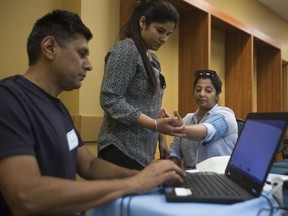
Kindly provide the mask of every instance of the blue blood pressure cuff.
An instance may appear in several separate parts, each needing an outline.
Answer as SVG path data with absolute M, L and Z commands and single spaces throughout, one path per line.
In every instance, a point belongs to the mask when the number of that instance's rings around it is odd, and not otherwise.
M 225 116 L 219 115 L 217 115 L 213 117 L 207 120 L 208 121 L 203 123 L 207 129 L 207 133 L 208 132 L 204 139 L 202 141 L 202 145 L 204 146 L 208 144 L 210 142 L 218 139 L 224 135 L 227 131 L 228 129 L 228 125 L 225 119 Z

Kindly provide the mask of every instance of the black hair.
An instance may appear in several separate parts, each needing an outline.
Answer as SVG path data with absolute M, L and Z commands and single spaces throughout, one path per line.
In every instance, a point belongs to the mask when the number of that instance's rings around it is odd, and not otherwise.
M 30 34 L 28 38 L 27 45 L 27 49 L 29 65 L 35 64 L 40 54 L 41 48 L 41 42 L 45 37 L 49 36 L 53 36 L 57 42 L 60 46 L 64 47 L 72 40 L 76 38 L 76 34 L 81 34 L 89 41 L 93 36 L 89 29 L 83 23 L 80 17 L 75 13 L 63 10 L 54 10 L 36 21 Z
M 140 17 L 145 16 L 145 24 L 149 26 L 152 22 L 163 23 L 170 22 L 175 23 L 175 29 L 179 20 L 179 16 L 177 11 L 175 7 L 171 4 L 165 0 L 140 0 L 135 6 L 133 11 L 128 22 L 124 27 L 124 35 L 127 37 L 132 38 L 142 58 L 147 75 L 150 83 L 152 87 L 152 90 L 155 94 L 157 87 L 157 81 L 154 73 L 150 63 L 147 57 L 141 37 L 140 32 L 140 28 L 139 23 Z
M 222 83 L 219 77 L 216 72 L 217 71 L 211 70 L 196 70 L 194 74 L 195 78 L 194 81 L 194 85 L 193 89 L 195 89 L 197 83 L 200 78 L 205 78 L 203 79 L 209 78 L 211 81 L 216 91 L 216 93 L 217 95 L 221 93 L 222 91 Z

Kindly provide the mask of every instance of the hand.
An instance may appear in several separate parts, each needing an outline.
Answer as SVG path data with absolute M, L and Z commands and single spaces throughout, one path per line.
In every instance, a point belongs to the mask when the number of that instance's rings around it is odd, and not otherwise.
M 182 118 L 176 109 L 173 113 L 176 118 L 177 118 L 180 123 L 181 121 L 181 125 L 185 124 L 184 123 Z
M 178 121 L 174 121 L 170 124 L 172 124 L 172 126 L 179 127 L 183 125 L 184 124 L 182 119 L 180 115 L 176 109 L 173 113 L 175 118 L 176 116 L 177 120 Z M 167 108 L 161 108 L 159 114 L 159 118 L 167 118 L 171 117 L 171 116 L 166 109 Z
M 169 160 L 157 160 L 152 162 L 139 173 L 131 178 L 132 182 L 137 186 L 135 189 L 138 194 L 149 192 L 152 189 L 162 184 L 170 182 L 181 183 L 183 183 L 183 178 L 184 180 L 185 175 L 184 171 L 171 161 Z
M 160 133 L 159 136 L 159 145 L 160 159 L 168 159 L 169 157 L 169 149 L 167 144 L 166 137 L 164 134 Z
M 171 116 L 166 109 L 167 108 L 161 108 L 159 114 L 159 118 L 164 118 L 171 117 Z
M 182 121 L 179 121 L 177 117 L 165 117 L 167 118 L 163 118 L 157 119 L 157 131 L 164 134 L 172 136 L 182 137 L 186 137 L 186 134 L 184 133 L 183 132 L 184 125 L 180 123 L 182 123 Z
M 173 113 L 175 117 L 176 117 L 178 121 L 178 125 L 176 126 L 180 126 L 184 125 L 183 119 L 182 118 L 176 109 Z

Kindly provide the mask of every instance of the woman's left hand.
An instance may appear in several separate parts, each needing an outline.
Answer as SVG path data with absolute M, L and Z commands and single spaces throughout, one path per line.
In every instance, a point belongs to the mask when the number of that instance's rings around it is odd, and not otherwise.
M 169 157 L 170 152 L 167 144 L 166 137 L 164 134 L 159 133 L 159 144 L 158 148 L 159 146 L 160 159 L 168 159 Z

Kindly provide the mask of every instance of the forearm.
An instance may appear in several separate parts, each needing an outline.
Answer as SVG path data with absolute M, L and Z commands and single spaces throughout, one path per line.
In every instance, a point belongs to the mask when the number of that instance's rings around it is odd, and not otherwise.
M 140 127 L 149 129 L 155 131 L 156 131 L 157 127 L 157 122 L 154 122 L 158 120 L 153 119 L 146 115 L 142 113 L 136 121 L 135 124 Z
M 110 179 L 117 178 L 130 177 L 140 172 L 137 170 L 128 169 L 114 164 L 99 158 L 95 158 L 92 162 L 87 172 L 86 173 L 90 175 L 85 177 L 87 178 L 85 179 Z
M 87 208 L 105 203 L 110 201 L 125 194 L 135 193 L 136 189 L 129 185 L 134 177 L 132 177 L 120 180 L 113 180 L 81 181 L 68 180 L 54 177 L 43 176 L 38 168 L 36 159 L 31 156 L 19 156 L 15 157 L 10 157 L 6 159 L 0 160 L 0 173 L 5 173 L 5 175 L 0 175 L 0 185 L 1 191 L 9 206 L 15 216 L 54 214 L 63 214 L 80 211 Z M 86 148 L 82 148 L 84 153 L 85 149 Z M 124 175 L 125 172 L 120 172 Z M 93 170 L 97 173 L 97 170 Z
M 83 178 L 88 180 L 101 179 L 111 179 L 116 178 L 127 177 L 132 176 L 138 173 L 140 171 L 125 168 L 114 164 L 102 159 L 98 158 L 97 158 L 89 151 L 85 145 L 78 148 L 77 157 L 77 173 Z
M 167 145 L 166 135 L 161 133 L 159 133 L 159 135 L 158 139 L 159 143 L 164 143 L 162 144 Z
M 161 133 L 159 133 L 158 141 L 159 143 L 159 147 L 160 159 L 168 159 L 169 157 L 169 150 L 166 139 L 166 135 L 165 135 Z
M 168 160 L 156 161 L 150 164 L 141 172 L 134 176 L 122 179 L 106 180 L 77 181 L 62 179 L 54 177 L 42 176 L 40 172 L 37 168 L 37 163 L 33 157 L 29 156 L 18 156 L 0 160 L 0 173 L 5 173 L 5 175 L 0 175 L 0 183 L 1 191 L 14 216 L 43 215 L 62 215 L 77 212 L 107 203 L 127 194 L 145 193 L 159 185 L 169 180 L 183 182 L 184 172 Z
M 63 214 L 67 214 L 73 212 L 79 212 L 82 210 L 104 204 L 124 195 L 134 193 L 136 192 L 131 185 L 130 179 L 115 180 L 107 181 L 98 181 L 80 182 L 58 179 L 49 177 L 45 177 L 32 187 L 27 187 L 28 190 L 23 189 L 17 203 L 14 203 L 13 214 L 18 215 Z
M 207 128 L 202 124 L 198 124 L 196 125 L 184 125 L 186 126 L 182 129 L 184 130 L 181 132 L 186 134 L 186 136 L 185 138 L 198 141 L 199 140 L 203 139 L 207 134 Z
M 170 150 L 169 159 L 174 162 L 177 166 L 182 167 L 181 165 L 182 163 L 182 159 L 183 157 L 181 147 L 180 149 L 181 138 L 174 137 L 173 141 L 170 145 Z

